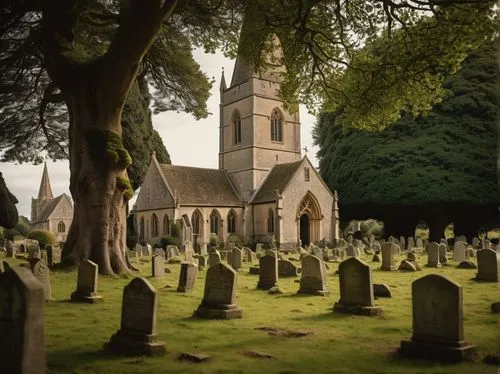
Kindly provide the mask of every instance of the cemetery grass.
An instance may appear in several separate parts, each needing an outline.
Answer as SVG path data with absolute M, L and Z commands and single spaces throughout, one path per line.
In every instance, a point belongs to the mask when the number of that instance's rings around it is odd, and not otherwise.
M 165 265 L 172 271 L 160 279 L 150 278 L 151 262 L 135 264 L 142 270 L 139 275 L 149 279 L 158 292 L 157 332 L 167 351 L 164 357 L 116 357 L 107 353 L 102 347 L 120 327 L 122 290 L 130 279 L 99 276 L 99 293 L 104 299 L 104 303 L 91 305 L 70 303 L 68 299 L 76 284 L 76 272 L 51 272 L 52 296 L 56 300 L 45 305 L 45 330 L 49 373 L 283 373 L 440 373 L 495 374 L 496 367 L 481 363 L 486 354 L 499 354 L 499 318 L 490 312 L 490 304 L 499 300 L 498 286 L 494 283 L 479 283 L 471 280 L 477 270 L 456 269 L 454 263 L 441 269 L 427 268 L 415 273 L 385 272 L 378 270 L 380 264 L 372 264 L 374 283 L 386 283 L 391 289 L 393 298 L 378 298 L 375 303 L 383 308 L 383 315 L 375 318 L 332 313 L 332 306 L 339 298 L 339 278 L 334 274 L 338 267 L 338 263 L 329 263 L 328 280 L 330 295 L 325 297 L 295 294 L 299 287 L 294 278 L 280 278 L 279 284 L 284 293 L 279 295 L 270 295 L 265 291 L 255 289 L 259 276 L 249 274 L 246 266 L 238 272 L 237 305 L 243 309 L 243 318 L 229 321 L 200 320 L 191 317 L 202 299 L 206 270 L 199 272 L 194 291 L 186 294 L 176 292 L 180 268 L 178 264 Z M 442 274 L 463 286 L 465 339 L 477 346 L 478 354 L 474 361 L 460 364 L 441 364 L 424 360 L 411 360 L 399 358 L 396 353 L 401 340 L 410 338 L 412 321 L 411 306 L 411 281 L 431 273 Z M 313 332 L 307 336 L 296 338 L 270 335 L 258 327 L 268 327 Z M 194 363 L 177 360 L 181 352 L 204 353 L 211 356 L 210 362 Z M 271 354 L 273 358 L 248 357 L 243 354 L 247 349 Z M 416 257 L 419 263 L 426 264 L 426 256 Z M 21 261 L 9 259 L 13 264 Z

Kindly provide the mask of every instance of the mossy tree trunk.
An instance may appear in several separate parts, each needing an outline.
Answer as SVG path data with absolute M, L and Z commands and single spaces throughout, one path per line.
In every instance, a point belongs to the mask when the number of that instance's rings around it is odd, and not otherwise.
M 133 193 L 125 170 L 131 161 L 129 154 L 123 147 L 121 136 L 121 112 L 127 95 L 135 79 L 141 60 L 159 32 L 163 20 L 170 16 L 177 3 L 176 0 L 153 0 L 147 1 L 131 0 L 120 13 L 120 24 L 108 49 L 101 57 L 91 61 L 80 61 L 74 56 L 68 55 L 67 45 L 74 39 L 73 30 L 77 22 L 72 2 L 56 1 L 54 6 L 45 10 L 42 25 L 42 37 L 46 67 L 51 78 L 60 90 L 69 110 L 70 124 L 69 129 L 70 189 L 74 202 L 73 220 L 63 252 L 63 264 L 74 265 L 88 258 L 97 263 L 101 274 L 115 274 L 130 271 L 125 259 L 126 239 L 126 206 Z

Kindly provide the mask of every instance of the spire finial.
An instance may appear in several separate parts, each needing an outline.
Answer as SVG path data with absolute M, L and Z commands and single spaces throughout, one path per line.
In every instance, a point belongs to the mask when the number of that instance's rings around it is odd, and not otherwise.
M 220 86 L 220 91 L 226 90 L 227 88 L 226 82 L 225 79 L 224 71 L 224 67 L 222 67 L 221 81 Z

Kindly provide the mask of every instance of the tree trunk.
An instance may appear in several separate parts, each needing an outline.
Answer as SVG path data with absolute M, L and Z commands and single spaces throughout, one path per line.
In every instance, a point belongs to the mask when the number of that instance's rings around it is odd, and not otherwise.
M 121 141 L 120 108 L 107 108 L 102 103 L 96 104 L 92 90 L 88 88 L 72 95 L 68 101 L 70 120 L 69 134 L 70 138 L 70 189 L 74 203 L 73 219 L 63 251 L 63 265 L 74 265 L 88 259 L 98 264 L 100 273 L 108 275 L 130 272 L 125 259 L 126 239 L 126 204 L 133 194 L 126 172 L 126 167 L 130 165 L 131 160 Z

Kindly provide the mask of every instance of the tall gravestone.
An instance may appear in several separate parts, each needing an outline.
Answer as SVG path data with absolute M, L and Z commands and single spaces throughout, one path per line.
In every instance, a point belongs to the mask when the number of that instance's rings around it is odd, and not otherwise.
M 33 274 L 41 283 L 44 289 L 44 293 L 45 301 L 48 302 L 52 300 L 51 288 L 50 279 L 50 273 L 49 269 L 47 265 L 44 261 L 40 259 L 36 259 L 35 261 L 30 262 L 31 269 Z
M 327 276 L 324 265 L 320 259 L 313 255 L 309 255 L 301 258 L 302 273 L 300 281 L 300 287 L 297 293 L 316 295 L 328 295 L 329 292 L 327 288 Z
M 177 292 L 187 292 L 191 291 L 194 287 L 197 274 L 197 270 L 198 266 L 194 264 L 190 263 L 181 263 L 181 269 L 179 277 L 179 281 L 178 285 Z
M 374 305 L 374 300 L 372 276 L 370 266 L 357 258 L 352 257 L 342 262 L 339 266 L 340 300 L 334 304 L 334 312 L 357 314 L 372 316 L 381 314 L 383 310 L 379 307 Z
M 98 303 L 103 301 L 102 297 L 98 293 L 98 265 L 93 262 L 89 260 L 85 260 L 80 264 L 78 268 L 77 285 L 77 289 L 71 295 L 71 302 L 77 302 Z
M 26 267 L 14 267 L 6 270 L 0 276 L 0 372 L 5 373 L 28 374 L 45 374 L 47 370 L 47 364 L 44 337 L 44 291 L 42 285 Z
M 164 277 L 165 273 L 165 261 L 163 256 L 159 255 L 155 255 L 154 257 L 153 255 L 152 266 L 152 277 L 159 278 Z
M 481 249 L 476 253 L 477 259 L 478 272 L 475 279 L 479 281 L 496 282 L 500 282 L 500 254 L 490 249 Z
M 231 265 L 236 271 L 242 268 L 242 261 L 243 257 L 242 252 L 239 248 L 235 247 L 232 250 L 231 261 Z
M 157 307 L 158 301 L 157 292 L 151 284 L 146 279 L 137 277 L 133 279 L 124 287 L 122 305 L 121 324 L 120 328 L 111 338 L 107 346 L 110 351 L 119 355 L 141 356 L 162 355 L 166 352 L 163 342 L 158 341 L 156 331 Z
M 418 279 L 412 283 L 413 334 L 410 341 L 401 341 L 401 355 L 409 357 L 432 359 L 446 361 L 458 362 L 472 356 L 475 352 L 475 346 L 464 342 L 463 323 L 462 287 L 456 283 L 442 276 L 435 274 L 431 274 Z
M 441 264 L 443 265 L 447 264 L 448 261 L 447 256 L 447 245 L 442 243 L 440 243 L 439 246 L 439 259 Z
M 220 253 L 216 250 L 209 253 L 208 264 L 209 267 L 211 267 L 221 262 L 221 258 Z
M 394 244 L 390 242 L 387 242 L 382 245 L 381 251 L 382 255 L 382 264 L 380 270 L 387 271 L 391 271 L 396 270 L 396 267 L 394 263 L 394 255 L 396 250 L 395 248 L 395 244 Z
M 400 241 L 400 247 L 402 251 L 405 251 L 406 249 L 406 241 L 404 236 L 400 236 L 399 243 Z
M 271 255 L 265 255 L 259 259 L 259 280 L 256 288 L 267 290 L 278 285 L 278 262 L 277 258 Z
M 480 249 L 479 247 L 481 246 L 481 242 L 480 241 L 477 237 L 473 237 L 472 240 L 472 245 L 474 249 Z
M 408 237 L 407 244 L 407 251 L 411 252 L 415 246 L 415 242 L 413 237 Z
M 236 306 L 236 291 L 237 273 L 231 267 L 221 262 L 212 266 L 208 269 L 205 283 L 204 296 L 200 305 L 194 314 L 197 317 L 211 319 L 230 319 L 242 317 L 242 310 Z
M 428 244 L 427 249 L 428 259 L 427 266 L 430 267 L 441 267 L 440 256 L 439 244 L 434 242 L 432 242 Z
M 462 241 L 455 241 L 453 252 L 453 260 L 459 262 L 465 261 L 466 259 L 466 254 L 465 256 L 466 248 L 466 243 Z

